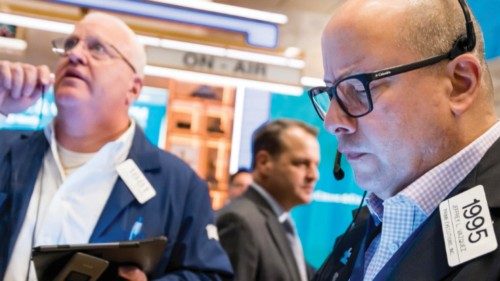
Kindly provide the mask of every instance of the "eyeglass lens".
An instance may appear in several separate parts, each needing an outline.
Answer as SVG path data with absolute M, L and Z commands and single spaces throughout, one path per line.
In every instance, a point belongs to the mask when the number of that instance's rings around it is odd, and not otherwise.
M 100 42 L 98 39 L 89 37 L 84 40 L 85 47 L 89 51 L 91 55 L 98 59 L 103 59 L 111 57 L 110 51 L 111 49 L 106 47 L 104 43 Z M 76 47 L 81 40 L 75 37 L 69 37 L 62 42 L 64 51 L 65 53 L 71 50 Z
M 369 104 L 368 91 L 365 87 L 361 81 L 355 78 L 352 78 L 341 81 L 336 88 L 337 94 L 339 101 L 343 103 L 345 109 L 352 115 L 360 115 L 364 114 L 369 111 Z

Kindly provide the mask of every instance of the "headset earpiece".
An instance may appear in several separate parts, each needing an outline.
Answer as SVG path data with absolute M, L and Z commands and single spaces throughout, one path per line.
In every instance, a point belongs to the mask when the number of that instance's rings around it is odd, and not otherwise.
M 452 48 L 449 54 L 449 59 L 452 60 L 460 55 L 465 53 L 469 51 L 468 48 L 469 43 L 468 40 L 467 36 L 463 35 L 461 35 L 454 43 Z

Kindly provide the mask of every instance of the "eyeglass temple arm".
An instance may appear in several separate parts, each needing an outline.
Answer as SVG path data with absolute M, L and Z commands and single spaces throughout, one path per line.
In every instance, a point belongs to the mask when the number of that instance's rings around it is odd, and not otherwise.
M 371 80 L 380 79 L 387 77 L 392 76 L 409 71 L 421 68 L 427 66 L 432 65 L 440 61 L 449 57 L 449 53 L 443 54 L 410 64 L 398 66 L 381 70 L 376 72 L 366 74 L 371 76 Z
M 466 32 L 467 40 L 466 51 L 468 52 L 472 51 L 475 47 L 476 43 L 476 38 L 472 19 L 470 14 L 469 9 L 464 0 L 459 0 L 460 5 L 463 11 L 466 23 Z

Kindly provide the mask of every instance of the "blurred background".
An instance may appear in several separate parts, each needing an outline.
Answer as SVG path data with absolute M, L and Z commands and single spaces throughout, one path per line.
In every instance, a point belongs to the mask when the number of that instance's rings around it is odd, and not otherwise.
M 332 248 L 334 239 L 345 230 L 352 217 L 351 213 L 361 200 L 361 190 L 354 184 L 351 172 L 346 161 L 342 162 L 347 177 L 338 182 L 331 176 L 336 142 L 334 137 L 325 132 L 305 93 L 310 87 L 322 85 L 323 74 L 320 41 L 321 32 L 331 13 L 343 1 L 335 0 L 221 0 L 217 1 L 175 0 L 55 0 L 51 1 L 17 0 L 0 0 L 0 60 L 21 61 L 36 64 L 46 64 L 54 70 L 56 55 L 52 54 L 50 40 L 70 34 L 74 23 L 90 11 L 105 11 L 119 16 L 133 28 L 146 47 L 148 59 L 145 84 L 142 95 L 130 111 L 152 142 L 184 159 L 209 183 L 213 209 L 221 208 L 226 201 L 229 175 L 241 167 L 250 167 L 250 138 L 255 128 L 266 120 L 283 117 L 302 120 L 318 128 L 321 148 L 320 178 L 311 204 L 294 209 L 293 213 L 308 261 L 318 267 Z M 469 4 L 476 15 L 484 32 L 486 44 L 486 55 L 495 82 L 497 111 L 500 107 L 500 0 L 468 0 Z M 0 128 L 37 129 L 49 122 L 56 112 L 51 89 L 43 99 L 25 112 L 10 115 Z

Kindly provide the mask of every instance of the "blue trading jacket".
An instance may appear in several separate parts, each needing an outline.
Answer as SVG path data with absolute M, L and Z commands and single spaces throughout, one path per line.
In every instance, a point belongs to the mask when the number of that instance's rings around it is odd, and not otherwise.
M 222 277 L 231 275 L 231 265 L 219 242 L 207 233 L 207 225 L 213 224 L 214 219 L 210 204 L 206 183 L 199 178 L 194 171 L 182 161 L 171 154 L 161 150 L 148 142 L 140 129 L 136 129 L 132 146 L 128 158 L 134 160 L 156 191 L 156 196 L 143 204 L 138 202 L 122 180 L 118 178 L 94 230 L 89 242 L 107 242 L 128 240 L 130 232 L 138 217 L 142 217 L 142 227 L 138 238 L 147 238 L 163 235 L 168 238 L 167 247 L 161 260 L 151 278 L 163 280 L 218 280 Z M 49 145 L 42 131 L 25 133 L 13 131 L 0 131 L 0 280 L 2 280 L 27 210 L 38 172 L 41 166 L 44 155 L 49 150 Z

